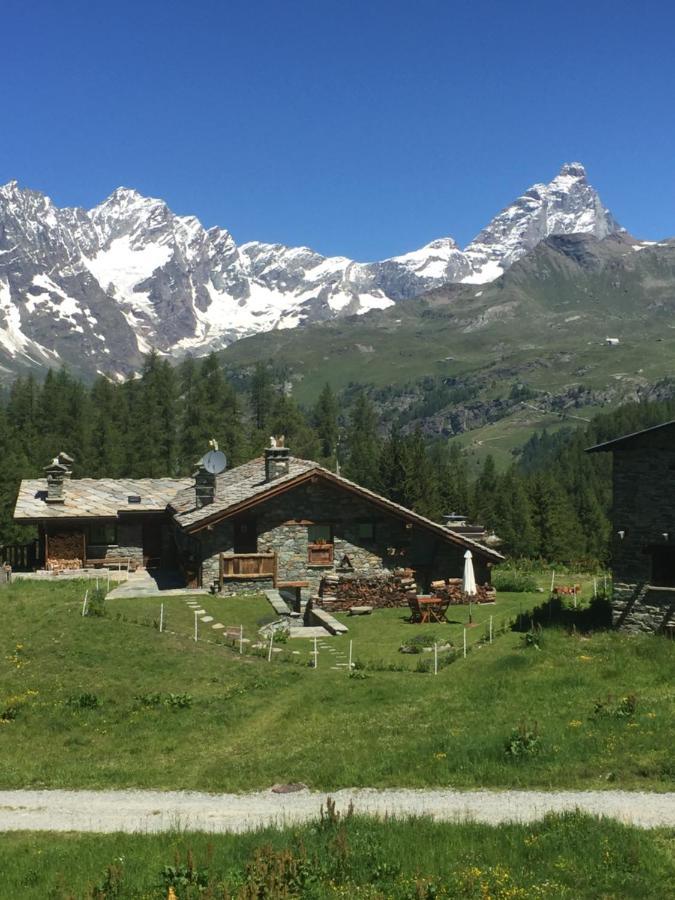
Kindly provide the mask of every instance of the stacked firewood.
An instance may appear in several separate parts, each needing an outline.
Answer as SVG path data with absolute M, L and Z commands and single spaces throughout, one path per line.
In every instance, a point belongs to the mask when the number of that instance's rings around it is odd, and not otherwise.
M 449 599 L 451 604 L 459 604 L 469 602 L 462 589 L 462 578 L 450 578 L 445 580 L 433 581 L 431 584 L 431 593 L 443 599 Z M 477 593 L 471 597 L 471 602 L 482 603 L 496 602 L 496 590 L 487 584 L 475 586 Z
M 47 569 L 51 571 L 73 570 L 82 568 L 82 561 L 79 559 L 71 559 L 50 557 L 47 563 Z
M 411 592 L 416 593 L 417 588 L 411 569 L 397 569 L 392 572 L 366 576 L 347 574 L 327 575 L 322 579 L 319 589 L 319 595 L 313 600 L 318 606 L 328 611 L 347 611 L 353 606 L 369 606 L 376 608 L 407 607 L 406 593 Z
M 52 570 L 68 570 L 81 568 L 83 563 L 84 542 L 82 532 L 64 532 L 59 534 L 48 535 L 48 552 L 47 569 Z

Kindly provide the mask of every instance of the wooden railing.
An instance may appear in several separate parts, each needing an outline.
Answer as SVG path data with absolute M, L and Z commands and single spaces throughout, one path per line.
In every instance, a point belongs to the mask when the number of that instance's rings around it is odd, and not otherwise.
M 32 541 L 24 544 L 10 544 L 0 547 L 0 565 L 5 564 L 9 564 L 14 571 L 30 571 L 36 567 L 38 555 L 38 541 Z
M 221 590 L 226 580 L 241 580 L 272 579 L 275 586 L 277 577 L 277 557 L 275 552 L 269 553 L 231 554 L 220 553 L 219 576 Z

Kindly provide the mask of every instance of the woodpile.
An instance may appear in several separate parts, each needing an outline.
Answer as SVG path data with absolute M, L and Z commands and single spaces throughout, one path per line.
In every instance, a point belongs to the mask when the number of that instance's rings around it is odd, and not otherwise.
M 411 569 L 397 569 L 391 573 L 362 576 L 348 573 L 325 576 L 321 581 L 318 597 L 314 598 L 315 605 L 330 612 L 347 612 L 354 606 L 359 607 L 367 606 L 375 608 L 407 607 L 407 592 L 416 592 L 417 588 Z
M 435 581 L 431 582 L 431 593 L 436 596 L 443 599 L 448 599 L 452 605 L 466 603 L 468 602 L 467 598 L 462 589 L 462 578 L 450 578 L 450 579 Z M 476 586 L 477 593 L 471 597 L 471 602 L 480 603 L 491 603 L 496 601 L 496 592 L 494 588 L 487 584 Z
M 82 567 L 85 554 L 85 540 L 82 532 L 64 532 L 59 534 L 51 534 L 47 536 L 47 569 L 54 571 L 78 569 Z
M 82 568 L 81 560 L 75 559 L 54 558 L 50 557 L 47 563 L 47 569 L 50 571 L 75 570 Z

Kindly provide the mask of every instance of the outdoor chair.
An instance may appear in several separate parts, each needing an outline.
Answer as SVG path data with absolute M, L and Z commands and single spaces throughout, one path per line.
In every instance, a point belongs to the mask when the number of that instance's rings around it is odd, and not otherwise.
M 415 593 L 410 592 L 405 595 L 411 612 L 410 619 L 409 618 L 410 623 L 420 623 L 422 620 L 422 612 L 421 612 L 417 596 Z
M 446 612 L 450 604 L 450 597 L 438 598 L 438 602 L 429 606 L 429 614 L 430 620 L 438 623 L 447 622 Z

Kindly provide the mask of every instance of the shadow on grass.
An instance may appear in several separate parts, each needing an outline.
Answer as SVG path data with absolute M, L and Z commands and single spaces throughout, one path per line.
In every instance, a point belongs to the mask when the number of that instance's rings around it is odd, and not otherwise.
M 587 607 L 575 608 L 564 605 L 562 600 L 559 596 L 555 595 L 548 600 L 528 612 L 520 613 L 516 618 L 512 626 L 512 631 L 519 632 L 528 632 L 535 628 L 557 627 L 562 626 L 569 629 L 584 632 L 602 629 L 608 629 L 612 627 L 612 609 L 609 599 L 601 596 L 592 599 Z

